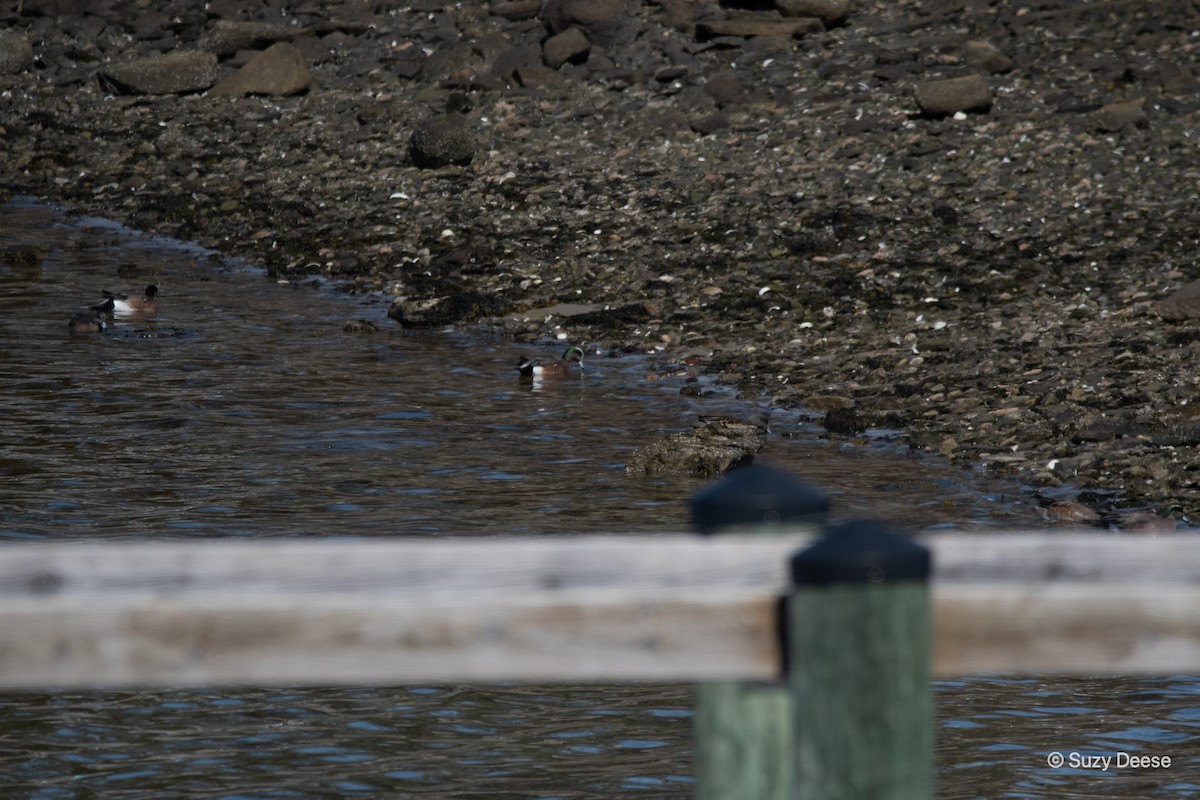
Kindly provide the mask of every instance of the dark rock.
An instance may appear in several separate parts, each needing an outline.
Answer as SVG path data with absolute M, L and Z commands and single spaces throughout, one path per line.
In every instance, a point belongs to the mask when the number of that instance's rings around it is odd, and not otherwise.
M 582 325 L 601 326 L 608 326 L 616 324 L 635 324 L 647 321 L 654 315 L 646 303 L 636 302 L 603 309 L 582 312 L 571 317 L 573 323 Z
M 12 30 L 0 31 L 0 74 L 14 74 L 24 71 L 33 63 L 33 53 L 32 46 L 25 37 Z
M 541 49 L 533 44 L 526 46 L 506 48 L 495 57 L 488 68 L 488 75 L 500 81 L 505 85 L 510 85 L 515 81 L 520 81 L 525 85 L 520 76 L 525 71 L 531 80 L 537 80 L 536 70 L 544 70 Z
M 515 21 L 535 18 L 542 7 L 542 0 L 514 0 L 510 2 L 500 2 L 494 3 L 489 7 L 489 11 L 492 15 Z
M 519 66 L 515 72 L 515 78 L 522 87 L 533 88 L 558 85 L 561 81 L 559 74 L 555 71 L 541 64 L 529 64 Z
M 1200 316 L 1200 281 L 1194 281 L 1181 287 L 1172 294 L 1158 303 L 1155 307 L 1155 311 L 1165 320 L 1173 321 L 1191 318 Z
M 745 87 L 739 78 L 730 72 L 720 72 L 711 76 L 705 84 L 704 89 L 705 93 L 711 97 L 721 106 L 733 105 L 744 101 L 746 92 Z
M 541 17 L 550 34 L 560 34 L 573 27 L 583 32 L 589 42 L 599 47 L 610 48 L 630 42 L 637 34 L 636 13 L 637 4 L 629 0 L 546 0 L 542 8 Z
M 723 114 L 718 112 L 691 119 L 689 122 L 689 128 L 694 132 L 703 136 L 713 134 L 721 130 L 728 128 L 730 124 L 728 118 Z
M 985 79 L 978 74 L 954 78 L 933 80 L 921 82 L 914 88 L 914 96 L 922 112 L 929 116 L 942 116 L 951 115 L 959 112 L 986 111 L 990 109 L 992 102 L 991 93 Z
M 750 38 L 755 37 L 774 37 L 784 39 L 798 38 L 807 34 L 820 33 L 824 31 L 824 26 L 818 18 L 786 19 L 752 18 L 734 18 L 698 23 L 696 27 L 696 38 L 700 41 L 709 41 L 724 37 Z
M 378 332 L 380 328 L 373 321 L 361 319 L 351 319 L 344 323 L 342 328 L 343 332 L 355 334 L 368 334 Z
M 1012 70 L 1014 61 L 989 42 L 974 40 L 964 42 L 961 48 L 964 60 L 969 64 L 985 72 L 996 74 L 1006 73 Z
M 1197 88 L 1197 81 L 1195 77 L 1186 65 L 1177 61 L 1163 59 L 1156 62 L 1156 68 L 1158 79 L 1163 91 L 1167 93 L 1194 93 Z
M 423 168 L 433 169 L 451 165 L 465 165 L 471 162 L 475 153 L 475 140 L 468 127 L 465 118 L 456 114 L 445 114 L 432 117 L 420 123 L 413 132 L 410 144 L 410 156 L 414 165 Z
M 775 0 L 775 6 L 784 17 L 816 18 L 828 25 L 837 25 L 843 23 L 849 15 L 853 8 L 853 0 Z
M 724 417 L 701 417 L 697 427 L 690 431 L 675 433 L 637 449 L 630 457 L 626 465 L 626 473 L 633 475 L 661 475 L 713 477 L 732 468 L 750 463 L 765 443 L 767 430 L 765 417 L 741 420 Z
M 394 301 L 388 310 L 388 316 L 408 328 L 424 329 L 442 327 L 464 322 L 472 322 L 502 314 L 506 311 L 504 303 L 496 296 L 468 291 L 463 291 L 440 297 L 419 299 L 402 298 Z
M 585 34 L 577 28 L 571 27 L 562 32 L 549 37 L 543 45 L 543 58 L 547 66 L 553 69 L 557 69 L 566 63 L 581 63 L 586 60 L 591 46 Z
M 216 56 L 212 53 L 196 50 L 185 50 L 162 55 L 109 64 L 100 73 L 101 83 L 111 90 L 118 93 L 159 95 L 198 92 L 213 86 L 219 78 Z
M 201 36 L 196 45 L 197 49 L 213 53 L 219 58 L 227 58 L 242 50 L 258 50 L 289 38 L 297 34 L 299 29 L 253 21 L 218 20 Z
M 853 435 L 863 432 L 867 426 L 859 412 L 851 407 L 830 408 L 826 413 L 823 426 L 831 433 L 847 435 Z
M 1102 107 L 1091 116 L 1096 129 L 1105 132 L 1118 132 L 1128 129 L 1144 127 L 1148 124 L 1141 102 L 1136 101 L 1111 103 Z
M 279 42 L 253 57 L 246 65 L 219 83 L 207 93 L 211 96 L 240 96 L 252 94 L 275 96 L 292 96 L 308 90 L 312 82 L 312 76 L 298 49 L 290 43 Z

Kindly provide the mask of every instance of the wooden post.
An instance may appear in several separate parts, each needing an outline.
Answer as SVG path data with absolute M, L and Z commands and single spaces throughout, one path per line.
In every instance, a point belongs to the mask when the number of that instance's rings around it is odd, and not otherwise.
M 783 682 L 723 682 L 698 683 L 695 698 L 694 743 L 698 800 L 785 800 L 791 796 L 793 769 L 792 712 L 788 689 Z M 737 470 L 693 498 L 692 509 L 695 528 L 703 534 L 738 531 L 768 534 L 806 530 L 814 534 L 825 521 L 830 501 L 823 493 L 778 470 L 757 464 Z M 779 656 L 782 676 L 784 653 L 781 635 Z
M 933 798 L 933 707 L 930 683 L 931 632 L 928 584 L 930 551 L 874 522 L 846 523 L 792 559 L 792 573 L 796 586 L 788 604 L 790 675 L 795 724 L 795 797 L 807 800 L 917 800 Z

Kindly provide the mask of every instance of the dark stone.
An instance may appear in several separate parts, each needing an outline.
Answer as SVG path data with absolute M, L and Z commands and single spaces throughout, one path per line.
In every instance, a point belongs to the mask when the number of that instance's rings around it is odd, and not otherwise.
M 986 72 L 994 74 L 1006 73 L 1012 70 L 1014 65 L 1012 59 L 1005 55 L 991 43 L 977 40 L 972 40 L 964 43 L 961 47 L 964 59 L 967 63 Z
M 740 420 L 723 417 L 702 417 L 694 430 L 672 434 L 637 449 L 630 457 L 626 465 L 626 473 L 633 475 L 687 475 L 699 477 L 711 477 L 752 462 L 755 455 L 765 444 L 767 431 L 765 419 Z
M 591 45 L 584 33 L 577 28 L 571 27 L 562 32 L 549 37 L 543 45 L 543 58 L 547 66 L 553 69 L 557 69 L 566 63 L 581 63 L 586 61 Z
M 933 80 L 921 82 L 914 88 L 914 96 L 922 112 L 929 116 L 945 116 L 961 112 L 986 111 L 991 108 L 992 100 L 990 90 L 985 79 L 978 74 L 954 78 Z
M 1093 114 L 1092 119 L 1096 128 L 1103 132 L 1120 132 L 1127 129 L 1146 127 L 1148 122 L 1140 102 L 1133 101 L 1107 104 Z
M 389 308 L 388 316 L 408 328 L 426 329 L 442 327 L 464 322 L 471 322 L 505 313 L 505 304 L 496 296 L 467 291 L 463 291 L 440 297 L 423 299 L 396 299 Z
M 816 18 L 828 25 L 837 25 L 843 23 L 849 15 L 853 7 L 853 0 L 775 0 L 775 6 L 784 17 Z
M 227 58 L 243 50 L 259 50 L 290 37 L 297 33 L 296 29 L 261 22 L 226 20 L 218 20 L 201 36 L 196 45 L 197 49 L 213 53 L 220 58 Z
M 689 126 L 692 131 L 703 136 L 712 134 L 729 127 L 729 120 L 724 114 L 718 113 L 714 113 L 691 119 L 689 122 Z
M 493 3 L 489 8 L 489 13 L 512 21 L 516 21 L 535 18 L 542 6 L 542 0 L 512 0 L 514 1 Z
M 542 7 L 541 18 L 550 34 L 560 34 L 573 27 L 579 29 L 586 37 L 589 42 L 603 48 L 611 48 L 632 41 L 637 33 L 635 3 L 630 0 L 546 0 Z
M 866 429 L 867 425 L 857 410 L 851 407 L 830 408 L 826 413 L 823 426 L 831 433 L 846 435 L 852 435 L 860 433 Z
M 413 132 L 410 143 L 410 156 L 413 164 L 418 167 L 433 169 L 451 165 L 465 165 L 471 162 L 475 153 L 475 142 L 464 118 L 456 114 L 441 114 L 421 122 Z
M 1183 286 L 1157 304 L 1154 309 L 1163 319 L 1173 321 L 1191 318 L 1200 316 L 1200 281 L 1193 281 Z
M 744 101 L 746 91 L 744 85 L 738 77 L 728 72 L 720 72 L 711 76 L 705 84 L 704 91 L 708 95 L 721 106 L 733 105 Z
M 696 36 L 699 41 L 709 41 L 727 37 L 734 37 L 744 39 L 754 37 L 773 37 L 783 39 L 799 38 L 807 34 L 822 33 L 825 27 L 818 18 L 785 19 L 757 18 L 733 18 L 700 23 L 696 24 Z

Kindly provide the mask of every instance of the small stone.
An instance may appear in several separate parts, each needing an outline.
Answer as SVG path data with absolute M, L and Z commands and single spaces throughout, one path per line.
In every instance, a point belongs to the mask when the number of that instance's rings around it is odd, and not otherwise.
M 1200 281 L 1194 281 L 1181 287 L 1175 292 L 1158 303 L 1154 310 L 1164 319 L 1170 321 L 1175 321 L 1200 316 Z
M 959 112 L 986 111 L 990 109 L 992 102 L 990 90 L 985 79 L 980 74 L 955 78 L 932 80 L 921 82 L 914 88 L 914 96 L 922 112 L 929 116 L 948 116 Z
M 969 64 L 988 73 L 997 74 L 1009 72 L 1013 67 L 1013 61 L 988 41 L 972 40 L 964 43 L 962 49 L 964 60 Z
M 717 112 L 689 120 L 689 126 L 692 131 L 702 136 L 709 135 L 725 129 L 729 127 L 730 123 L 727 117 L 721 113 Z
M 543 45 L 543 59 L 546 65 L 553 69 L 557 69 L 567 63 L 581 63 L 586 61 L 591 46 L 587 38 L 581 30 L 572 27 L 547 39 Z
M 704 86 L 705 93 L 722 106 L 737 104 L 744 99 L 746 92 L 744 85 L 738 77 L 728 72 L 720 72 L 711 76 Z
M 343 332 L 355 334 L 366 334 L 378 332 L 379 328 L 373 321 L 361 319 L 351 319 L 344 323 L 342 328 Z
M 1118 132 L 1131 128 L 1146 127 L 1147 121 L 1141 103 L 1134 101 L 1107 104 L 1093 114 L 1092 119 L 1097 129 L 1104 132 Z

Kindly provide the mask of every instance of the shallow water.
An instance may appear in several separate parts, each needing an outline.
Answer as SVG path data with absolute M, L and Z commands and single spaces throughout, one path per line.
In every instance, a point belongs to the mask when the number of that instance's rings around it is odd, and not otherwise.
M 683 531 L 696 480 L 630 480 L 622 470 L 629 451 L 652 436 L 686 427 L 697 413 L 750 413 L 757 404 L 710 385 L 699 399 L 679 396 L 682 379 L 650 358 L 597 356 L 591 342 L 586 377 L 536 386 L 518 380 L 513 366 L 521 354 L 556 355 L 562 344 L 528 345 L 466 333 L 406 334 L 385 318 L 382 298 L 351 298 L 318 288 L 274 285 L 260 273 L 176 243 L 143 239 L 101 221 L 71 222 L 47 206 L 20 204 L 0 209 L 0 404 L 6 428 L 0 458 L 0 538 L 510 534 Z M 679 686 L 475 687 L 0 694 L 0 771 L 7 796 L 37 798 L 162 798 L 538 797 L 543 798 L 686 797 L 691 795 L 690 691 Z M 1200 795 L 1195 742 L 1200 684 L 1193 677 L 1120 681 L 977 679 L 939 682 L 939 797 L 1127 797 Z M 911 527 L 971 527 L 1033 523 L 1020 486 L 902 451 L 880 434 L 870 444 L 824 439 L 797 414 L 779 413 L 764 458 L 830 491 L 837 517 L 872 515 Z M 160 311 L 154 318 L 121 320 L 105 335 L 70 336 L 65 325 L 73 309 L 99 300 L 103 287 L 134 292 L 152 282 L 160 287 Z M 1052 751 L 1166 753 L 1177 758 L 1171 769 L 1102 773 L 1046 766 Z M 341 325 L 354 317 L 378 322 L 376 334 L 346 334 Z M 36 266 L 14 256 L 29 246 L 42 251 Z

